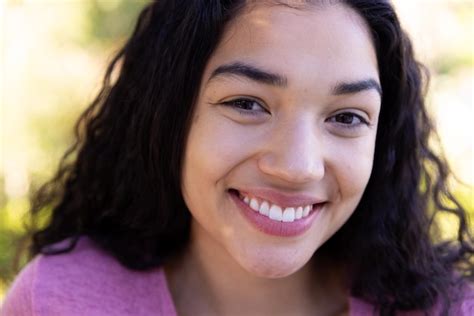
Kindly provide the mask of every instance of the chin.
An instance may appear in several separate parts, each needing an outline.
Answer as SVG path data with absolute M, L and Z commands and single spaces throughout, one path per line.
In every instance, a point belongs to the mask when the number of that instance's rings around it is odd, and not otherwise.
M 306 257 L 297 256 L 290 254 L 280 254 L 276 253 L 272 254 L 267 253 L 264 255 L 257 253 L 256 256 L 241 258 L 237 260 L 242 268 L 251 274 L 258 277 L 272 279 L 284 278 L 293 274 L 302 269 L 312 256 L 312 253 Z

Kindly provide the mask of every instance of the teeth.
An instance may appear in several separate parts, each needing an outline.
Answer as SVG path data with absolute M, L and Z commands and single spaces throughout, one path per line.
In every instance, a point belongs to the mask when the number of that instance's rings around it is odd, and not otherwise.
M 240 198 L 253 210 L 260 213 L 260 214 L 268 217 L 273 220 L 277 221 L 288 222 L 292 222 L 308 216 L 312 209 L 312 205 L 301 206 L 295 207 L 289 207 L 283 208 L 278 205 L 269 203 L 269 202 L 264 200 L 260 202 L 257 198 L 251 198 L 247 196 L 240 195 Z
M 303 217 L 304 217 L 308 216 L 309 213 L 312 207 L 313 206 L 308 205 L 304 207 L 303 212 Z
M 265 201 L 261 204 L 259 211 L 260 214 L 267 216 L 269 215 L 269 208 L 270 210 L 269 203 Z
M 288 207 L 290 208 L 286 208 L 283 212 L 282 221 L 285 222 L 293 222 L 295 219 L 295 209 L 292 207 Z
M 259 211 L 259 207 L 258 202 L 255 198 L 252 198 L 250 201 L 250 208 L 251 208 L 255 211 Z
M 295 219 L 301 219 L 303 215 L 303 207 L 299 206 L 301 207 L 297 207 L 295 215 Z
M 273 204 L 269 211 L 269 218 L 274 220 L 281 221 L 282 221 L 283 214 L 282 213 L 282 209 L 278 206 Z

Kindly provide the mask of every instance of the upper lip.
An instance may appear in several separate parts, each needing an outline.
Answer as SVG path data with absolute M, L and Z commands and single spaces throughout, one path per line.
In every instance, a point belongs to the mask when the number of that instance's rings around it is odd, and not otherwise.
M 241 194 L 252 197 L 255 197 L 272 203 L 284 207 L 301 206 L 317 204 L 327 202 L 327 200 L 317 197 L 309 193 L 288 193 L 273 189 L 269 188 L 248 188 L 244 189 L 237 189 Z

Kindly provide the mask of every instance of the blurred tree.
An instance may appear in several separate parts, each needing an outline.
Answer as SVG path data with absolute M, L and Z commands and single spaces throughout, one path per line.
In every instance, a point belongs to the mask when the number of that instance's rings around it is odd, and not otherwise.
M 102 1 L 96 0 L 88 1 L 84 11 L 87 16 L 86 31 L 83 33 L 85 37 L 87 45 L 94 44 L 101 46 L 107 46 L 114 45 L 118 39 L 122 39 L 128 36 L 135 23 L 138 14 L 145 4 L 151 2 L 144 0 L 108 0 Z
M 105 54 L 111 55 L 126 39 L 133 29 L 138 12 L 150 1 L 140 0 L 89 0 L 69 2 L 58 0 L 38 3 L 34 1 L 9 0 L 4 4 L 0 4 L 5 21 L 1 46 L 6 52 L 6 58 L 2 58 L 2 78 L 7 78 L 0 88 L 7 97 L 5 104 L 7 111 L 2 116 L 18 119 L 22 122 L 21 127 L 16 126 L 20 133 L 8 131 L 19 139 L 23 139 L 21 146 L 25 147 L 21 154 L 28 156 L 26 168 L 28 185 L 25 193 L 11 195 L 5 187 L 6 164 L 0 165 L 0 304 L 5 290 L 21 266 L 25 262 L 25 258 L 16 258 L 21 243 L 27 211 L 29 207 L 28 196 L 43 183 L 51 177 L 57 167 L 58 160 L 73 141 L 72 127 L 80 112 L 94 97 L 92 91 L 85 92 L 84 80 L 97 83 L 102 81 L 94 75 L 104 68 Z M 9 175 L 15 175 L 16 170 L 10 170 Z M 7 131 L 0 130 L 0 138 L 5 137 L 2 133 Z M 19 262 L 20 266 L 15 268 L 15 261 Z M 16 73 L 24 71 L 23 77 Z M 94 67 L 96 71 L 86 71 Z M 8 43 L 13 47 L 4 47 Z M 20 24 L 22 29 L 18 30 Z

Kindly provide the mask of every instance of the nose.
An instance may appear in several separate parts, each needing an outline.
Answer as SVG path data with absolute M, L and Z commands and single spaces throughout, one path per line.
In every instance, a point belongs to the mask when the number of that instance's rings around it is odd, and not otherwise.
M 268 139 L 264 150 L 259 157 L 258 162 L 259 169 L 264 173 L 288 182 L 295 183 L 305 183 L 322 179 L 325 172 L 325 165 L 321 135 L 317 132 L 315 122 L 310 120 L 300 120 L 292 122 L 288 122 L 279 126 L 274 129 Z

